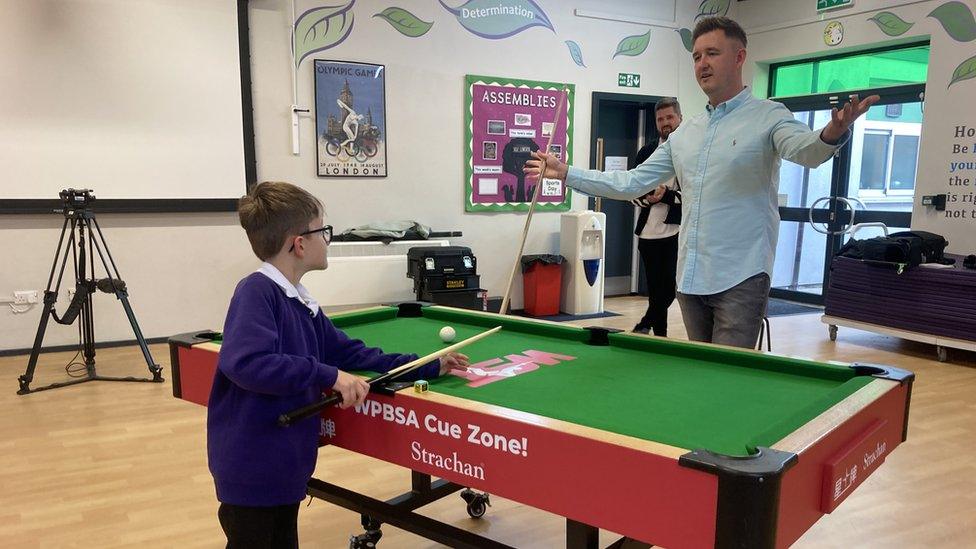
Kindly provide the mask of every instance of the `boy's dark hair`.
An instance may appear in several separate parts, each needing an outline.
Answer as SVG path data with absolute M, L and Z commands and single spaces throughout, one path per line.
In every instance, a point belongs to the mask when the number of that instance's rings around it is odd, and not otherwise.
M 655 105 L 654 109 L 656 113 L 667 108 L 673 108 L 676 114 L 681 115 L 680 105 L 676 98 L 672 97 L 666 97 L 659 100 Z
M 726 37 L 739 41 L 744 49 L 747 45 L 747 38 L 745 32 L 739 24 L 731 18 L 720 16 L 714 16 L 701 19 L 695 26 L 692 36 L 692 44 L 702 35 L 717 30 L 722 30 Z
M 263 182 L 254 186 L 247 195 L 241 197 L 238 204 L 238 212 L 241 225 L 245 230 L 253 251 L 262 262 L 278 253 L 289 236 L 297 235 L 308 230 L 310 223 L 323 213 L 323 207 L 319 200 L 303 189 L 285 182 Z

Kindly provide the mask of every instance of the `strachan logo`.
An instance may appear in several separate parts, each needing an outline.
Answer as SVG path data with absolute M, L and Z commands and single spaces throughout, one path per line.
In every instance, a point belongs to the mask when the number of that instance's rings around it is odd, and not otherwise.
M 429 451 L 422 446 L 420 442 L 414 441 L 411 445 L 411 456 L 413 460 L 436 467 L 442 470 L 451 471 L 472 478 L 480 480 L 485 480 L 485 471 L 483 465 L 475 465 L 465 462 L 461 459 L 456 451 L 452 452 L 450 456 L 444 456 Z

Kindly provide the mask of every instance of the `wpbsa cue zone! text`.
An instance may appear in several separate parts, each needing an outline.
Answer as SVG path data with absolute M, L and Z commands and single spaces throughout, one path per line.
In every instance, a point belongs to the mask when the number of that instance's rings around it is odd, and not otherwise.
M 355 406 L 356 413 L 373 418 L 377 418 L 400 426 L 426 430 L 427 432 L 456 440 L 462 441 L 518 456 L 528 457 L 528 437 L 508 437 L 504 435 L 490 433 L 474 423 L 468 423 L 464 426 L 456 423 L 438 418 L 434 413 L 428 413 L 421 420 L 414 410 L 388 403 L 367 399 L 362 404 Z M 335 436 L 335 424 L 331 420 L 323 418 L 321 424 L 321 436 L 330 438 Z

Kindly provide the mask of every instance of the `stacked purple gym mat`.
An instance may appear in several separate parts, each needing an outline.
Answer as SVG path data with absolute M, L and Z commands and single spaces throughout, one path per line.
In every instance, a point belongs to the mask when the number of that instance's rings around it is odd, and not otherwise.
M 963 256 L 945 254 L 957 261 L 952 267 L 936 268 L 922 266 L 906 269 L 900 274 L 891 266 L 871 264 L 845 257 L 835 257 L 832 263 L 829 283 L 825 298 L 825 314 L 842 318 L 933 335 L 976 341 L 976 270 L 963 268 Z

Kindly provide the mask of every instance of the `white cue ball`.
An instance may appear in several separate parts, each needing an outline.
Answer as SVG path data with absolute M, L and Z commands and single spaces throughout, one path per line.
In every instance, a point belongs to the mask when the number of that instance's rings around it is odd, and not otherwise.
M 444 342 L 451 342 L 455 339 L 456 335 L 455 330 L 451 327 L 443 327 L 439 332 L 440 339 Z

